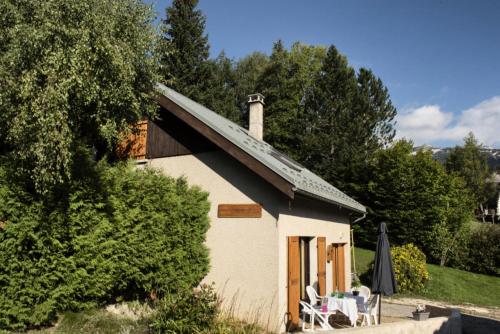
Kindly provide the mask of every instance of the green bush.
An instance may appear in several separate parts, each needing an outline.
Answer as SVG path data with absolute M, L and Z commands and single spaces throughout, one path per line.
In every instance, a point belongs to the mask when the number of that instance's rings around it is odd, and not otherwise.
M 426 259 L 425 254 L 411 243 L 401 246 L 392 247 L 391 252 L 395 274 L 399 292 L 408 292 L 421 290 L 430 277 L 426 267 Z
M 186 334 L 197 333 L 211 329 L 215 324 L 219 310 L 219 300 L 214 290 L 213 286 L 206 285 L 202 285 L 200 291 L 195 291 L 192 289 L 184 289 L 180 290 L 176 293 L 167 293 L 158 301 L 157 308 L 151 327 L 155 333 Z
M 443 265 L 472 272 L 493 275 L 499 275 L 500 263 L 500 226 L 493 224 L 487 224 L 476 222 L 471 222 L 456 232 L 452 233 L 445 229 L 434 234 L 436 242 L 434 248 L 440 251 L 439 247 L 446 251 L 446 257 L 441 261 L 441 265 Z
M 205 235 L 209 225 L 207 213 L 209 209 L 206 193 L 187 185 L 186 180 L 169 178 L 151 169 L 138 170 L 123 164 L 111 166 L 105 163 L 94 165 L 90 159 L 83 159 L 77 166 L 73 179 L 67 188 L 49 198 L 41 199 L 32 198 L 23 188 L 13 183 L 5 163 L 0 168 L 0 291 L 0 329 L 22 329 L 50 324 L 55 319 L 58 312 L 69 310 L 75 311 L 123 299 L 145 299 L 153 291 L 175 290 L 196 286 L 208 271 L 208 251 L 204 245 Z
M 478 273 L 493 275 L 500 275 L 500 226 L 492 224 L 478 224 L 478 226 L 472 230 L 468 244 L 464 248 L 467 250 L 456 267 Z

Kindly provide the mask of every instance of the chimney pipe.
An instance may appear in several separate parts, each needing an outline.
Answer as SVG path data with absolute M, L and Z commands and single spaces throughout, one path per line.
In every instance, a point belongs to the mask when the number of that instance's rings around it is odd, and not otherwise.
M 257 93 L 248 96 L 249 110 L 249 134 L 253 137 L 258 140 L 263 140 L 263 115 L 264 97 L 261 93 Z

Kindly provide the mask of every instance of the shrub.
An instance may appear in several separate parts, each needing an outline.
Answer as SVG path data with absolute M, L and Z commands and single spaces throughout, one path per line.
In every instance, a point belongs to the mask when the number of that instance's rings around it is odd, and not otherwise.
M 12 183 L 5 166 L 0 165 L 0 329 L 20 329 L 51 324 L 58 312 L 69 310 L 75 311 L 123 299 L 145 299 L 153 290 L 162 291 L 168 287 L 171 291 L 196 286 L 208 271 L 208 251 L 204 245 L 205 235 L 208 228 L 208 215 L 209 206 L 206 193 L 197 188 L 189 187 L 184 179 L 173 179 L 151 169 L 139 170 L 123 164 L 113 166 L 103 163 L 96 165 L 88 159 L 78 164 L 79 169 L 67 189 L 62 189 L 61 194 L 44 200 L 32 198 L 23 188 Z
M 430 277 L 426 267 L 426 259 L 425 254 L 411 243 L 402 246 L 392 247 L 391 251 L 394 269 L 398 286 L 398 290 L 401 292 L 408 292 L 421 290 Z
M 192 289 L 182 289 L 175 293 L 167 293 L 158 301 L 156 313 L 151 326 L 152 330 L 156 333 L 187 334 L 196 333 L 208 330 L 213 327 L 216 321 L 219 310 L 219 300 L 214 290 L 213 286 L 206 285 L 202 285 L 200 291 L 195 291 Z
M 463 262 L 465 265 L 463 269 L 479 273 L 494 275 L 500 275 L 500 226 L 491 224 L 481 224 L 473 230 L 470 236 L 467 255 Z
M 459 227 L 454 230 L 450 228 L 449 224 L 443 221 L 444 222 L 434 225 L 429 235 L 428 241 L 429 257 L 442 266 L 451 266 L 457 268 L 459 268 L 467 256 L 470 237 L 471 237 L 471 223 L 469 222 L 462 223 Z

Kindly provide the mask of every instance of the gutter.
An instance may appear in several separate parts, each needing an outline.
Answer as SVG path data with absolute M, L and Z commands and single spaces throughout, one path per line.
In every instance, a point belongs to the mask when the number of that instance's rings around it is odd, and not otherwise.
M 357 222 L 362 220 L 365 219 L 367 214 L 365 213 L 364 212 L 363 216 L 360 217 L 353 221 L 351 224 L 357 223 Z
M 354 207 L 337 201 L 331 200 L 322 196 L 306 191 L 300 189 L 296 187 L 293 187 L 292 190 L 293 192 L 304 195 L 308 197 L 314 198 L 328 203 L 337 205 L 355 212 L 362 213 L 363 215 L 362 217 L 357 219 L 355 222 L 359 220 L 364 219 L 366 216 L 366 211 L 359 208 Z

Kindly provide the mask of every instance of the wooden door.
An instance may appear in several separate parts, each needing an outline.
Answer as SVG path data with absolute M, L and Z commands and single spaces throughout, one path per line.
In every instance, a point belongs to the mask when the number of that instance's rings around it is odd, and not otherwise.
M 319 295 L 324 296 L 326 295 L 326 237 L 317 237 L 317 267 L 318 287 L 318 291 Z
M 344 248 L 345 244 L 332 244 L 332 265 L 333 285 L 333 289 L 340 291 L 345 291 L 345 253 Z
M 292 330 L 298 327 L 299 320 L 299 312 L 300 290 L 300 260 L 299 237 L 293 236 L 295 237 L 288 237 L 288 313 L 287 330 Z

